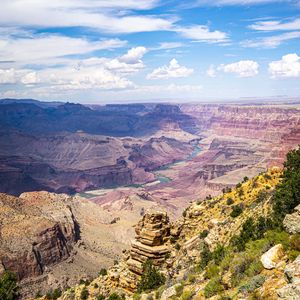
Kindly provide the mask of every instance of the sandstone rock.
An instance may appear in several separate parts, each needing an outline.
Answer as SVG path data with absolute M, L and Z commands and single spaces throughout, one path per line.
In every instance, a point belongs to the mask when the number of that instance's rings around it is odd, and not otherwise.
M 298 285 L 290 284 L 278 290 L 278 299 L 287 300 L 299 300 L 300 298 L 300 286 Z
M 261 256 L 261 261 L 265 269 L 270 269 L 268 270 L 275 268 L 278 263 L 283 259 L 284 255 L 283 246 L 280 244 L 278 244 L 270 249 L 265 253 Z
M 283 224 L 286 230 L 291 234 L 300 233 L 300 205 L 299 205 L 295 208 L 295 212 L 291 214 L 286 215 L 285 220 L 284 218 Z
M 172 297 L 176 296 L 176 288 L 180 286 L 180 284 L 175 284 L 177 285 L 174 285 L 170 287 L 165 290 L 164 291 L 161 296 L 160 300 L 167 300 L 171 298 Z
M 287 279 L 289 283 L 294 283 L 300 285 L 300 256 L 298 256 L 295 260 L 295 261 L 287 265 L 284 272 Z

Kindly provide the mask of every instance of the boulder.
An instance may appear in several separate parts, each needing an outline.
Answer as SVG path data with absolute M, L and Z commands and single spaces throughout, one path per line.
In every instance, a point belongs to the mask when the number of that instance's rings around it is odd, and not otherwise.
M 295 212 L 291 214 L 286 215 L 286 216 L 283 222 L 284 227 L 289 233 L 293 234 L 300 233 L 300 205 L 299 205 L 295 208 Z
M 283 247 L 281 244 L 278 244 L 270 249 L 265 253 L 261 256 L 261 261 L 265 269 L 270 269 L 268 270 L 275 268 L 278 263 L 282 260 L 284 256 L 284 252 Z
M 293 262 L 287 265 L 284 271 L 285 276 L 288 283 L 288 284 L 283 287 L 277 291 L 278 297 L 279 299 L 290 300 L 296 300 L 300 299 L 300 256 L 298 256 L 296 260 Z
M 170 287 L 165 290 L 164 291 L 161 296 L 160 300 L 167 300 L 171 298 L 172 297 L 176 296 L 177 292 L 176 293 L 176 288 L 180 286 L 180 284 L 175 284 L 177 285 L 174 285 Z

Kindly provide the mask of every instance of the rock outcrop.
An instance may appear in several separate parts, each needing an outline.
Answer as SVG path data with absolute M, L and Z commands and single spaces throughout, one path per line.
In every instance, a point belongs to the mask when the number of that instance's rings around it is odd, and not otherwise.
M 289 233 L 293 234 L 300 233 L 300 205 L 299 205 L 295 208 L 295 212 L 291 214 L 286 215 L 285 220 L 284 218 L 283 224 L 285 228 Z
M 143 265 L 147 260 L 151 260 L 155 266 L 161 266 L 165 261 L 166 257 L 170 250 L 168 243 L 170 236 L 170 224 L 169 219 L 166 213 L 158 212 L 156 213 L 148 213 L 143 216 L 142 220 L 140 220 L 135 229 L 137 235 L 133 243 L 125 262 L 126 267 L 120 276 L 120 283 L 121 287 L 127 290 L 133 291 L 136 287 L 139 278 L 143 271 Z M 128 274 L 127 268 L 131 274 Z
M 300 299 L 300 256 L 298 256 L 295 261 L 287 265 L 284 272 L 288 284 L 282 288 L 278 290 L 278 297 L 279 299 L 290 300 L 295 300 Z

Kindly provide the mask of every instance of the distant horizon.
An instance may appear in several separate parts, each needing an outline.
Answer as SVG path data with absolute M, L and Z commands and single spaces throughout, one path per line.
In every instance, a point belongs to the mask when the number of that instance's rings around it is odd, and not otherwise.
M 300 97 L 283 97 L 277 96 L 279 97 L 247 97 L 235 99 L 218 99 L 216 98 L 196 100 L 196 99 L 183 100 L 177 99 L 149 99 L 133 100 L 107 101 L 98 101 L 90 102 L 88 101 L 82 102 L 75 99 L 48 99 L 26 98 L 0 98 L 0 102 L 3 101 L 16 101 L 14 102 L 23 101 L 35 101 L 49 103 L 68 103 L 86 105 L 119 105 L 142 104 L 179 104 L 177 105 L 186 104 L 201 104 L 210 105 L 208 104 L 216 105 L 220 104 L 221 105 L 227 104 L 228 105 L 240 104 L 247 105 L 260 105 L 283 104 L 300 104 Z

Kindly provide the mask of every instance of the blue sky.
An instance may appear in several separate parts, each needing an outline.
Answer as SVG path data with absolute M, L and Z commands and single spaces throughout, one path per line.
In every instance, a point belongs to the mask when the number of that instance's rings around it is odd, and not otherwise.
M 50 100 L 66 100 L 85 103 L 127 102 L 150 101 L 196 101 L 231 100 L 242 98 L 300 97 L 300 0 L 217 0 L 213 1 L 201 0 L 192 1 L 150 0 L 1 0 L 0 23 L 0 97 L 31 98 Z

